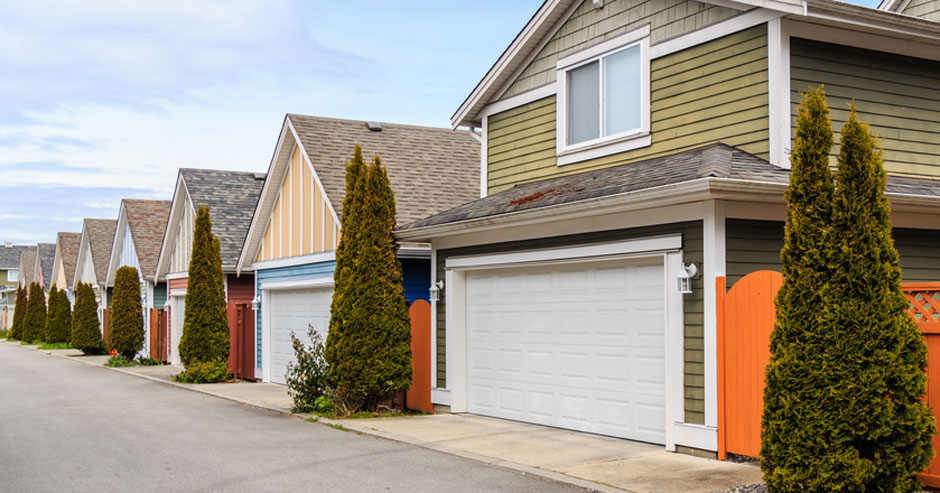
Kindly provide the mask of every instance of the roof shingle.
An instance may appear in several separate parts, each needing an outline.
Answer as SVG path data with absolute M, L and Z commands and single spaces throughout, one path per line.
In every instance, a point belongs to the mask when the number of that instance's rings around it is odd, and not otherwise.
M 100 283 L 104 283 L 107 275 L 108 266 L 113 243 L 113 239 L 117 221 L 113 219 L 104 219 L 86 218 L 84 221 L 84 231 L 88 236 L 96 278 Z
M 52 282 L 52 270 L 54 261 L 56 245 L 53 243 L 38 243 L 38 263 L 41 270 L 42 278 L 44 282 L 44 288 L 48 290 L 51 286 Z M 37 272 L 36 278 L 39 277 Z
M 71 286 L 74 278 L 75 269 L 81 237 L 81 233 L 59 232 L 57 236 L 57 243 L 65 274 L 67 286 Z
M 20 263 L 20 256 L 23 251 L 35 249 L 36 245 L 15 245 L 7 246 L 4 244 L 0 244 L 0 269 L 19 269 Z
M 171 201 L 131 199 L 123 199 L 122 202 L 127 223 L 133 241 L 141 271 L 147 276 L 155 270 L 159 255 L 170 209 Z
M 19 281 L 21 285 L 28 285 L 36 280 L 35 273 L 35 269 L 37 254 L 37 247 L 32 247 L 29 249 L 23 250 L 21 253 L 19 267 Z

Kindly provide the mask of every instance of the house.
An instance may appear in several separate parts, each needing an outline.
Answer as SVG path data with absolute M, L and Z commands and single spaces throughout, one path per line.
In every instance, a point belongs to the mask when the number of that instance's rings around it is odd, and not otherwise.
M 81 237 L 81 233 L 58 232 L 52 270 L 52 283 L 58 288 L 66 291 L 69 300 L 74 302 L 74 293 L 71 289 L 73 282 L 76 264 Z
M 138 273 L 142 306 L 142 313 L 145 332 L 143 354 L 149 356 L 150 326 L 151 321 L 150 310 L 158 306 L 162 308 L 166 297 L 166 283 L 156 284 L 152 275 L 155 270 L 160 251 L 170 209 L 171 201 L 132 199 L 122 199 L 114 232 L 104 284 L 113 291 L 117 270 L 123 266 L 135 267 Z
M 55 243 L 39 243 L 37 246 L 37 253 L 36 264 L 34 268 L 37 283 L 43 288 L 44 293 L 48 296 L 49 291 L 54 281 L 52 276 L 56 245 Z
M 169 361 L 179 365 L 178 345 L 182 334 L 185 311 L 185 300 L 196 213 L 199 206 L 205 205 L 209 207 L 213 234 L 219 239 L 227 300 L 230 306 L 242 304 L 249 305 L 254 296 L 254 278 L 251 272 L 239 274 L 235 271 L 240 251 L 250 224 L 252 215 L 264 182 L 264 174 L 247 172 L 185 168 L 180 170 L 169 214 L 168 224 L 162 241 L 154 275 L 156 280 L 168 286 L 168 296 L 164 304 L 169 308 Z M 252 376 L 242 374 L 245 379 Z M 235 347 L 236 352 L 241 348 Z
M 74 276 L 70 288 L 74 294 L 79 282 L 90 284 L 95 294 L 98 310 L 99 321 L 104 324 L 104 310 L 110 306 L 110 293 L 106 285 L 107 274 L 117 221 L 113 219 L 84 218 Z
M 35 249 L 35 246 L 27 245 L 16 245 L 8 242 L 0 246 L 0 329 L 5 329 L 12 326 L 12 317 L 15 304 L 16 290 L 18 283 L 20 272 L 20 257 L 22 252 L 28 250 Z
M 238 272 L 255 272 L 257 309 L 256 373 L 265 381 L 284 383 L 287 364 L 295 359 L 290 337 L 291 331 L 305 339 L 309 325 L 325 335 L 329 323 L 335 260 L 334 252 L 341 235 L 340 221 L 345 190 L 345 162 L 352 157 L 356 143 L 361 143 L 365 158 L 380 155 L 395 195 L 398 223 L 407 223 L 464 202 L 479 195 L 479 143 L 470 132 L 395 124 L 346 120 L 289 114 L 285 118 L 270 166 L 237 266 Z M 398 252 L 402 265 L 406 300 L 427 299 L 430 286 L 430 251 L 427 244 L 401 243 Z
M 25 249 L 20 252 L 18 272 L 18 287 L 24 287 L 28 290 L 31 284 L 36 281 L 37 250 L 37 246 L 32 246 Z
M 827 0 L 759 2 L 755 0 L 547 0 L 455 112 L 451 125 L 481 130 L 483 190 L 478 200 L 401 227 L 395 235 L 402 242 L 431 242 L 435 267 L 432 282 L 444 281 L 439 303 L 432 304 L 433 402 L 456 412 L 469 412 L 655 443 L 673 451 L 717 451 L 716 277 L 728 275 L 729 285 L 751 271 L 779 268 L 790 148 L 801 90 L 825 83 L 836 131 L 842 126 L 853 98 L 861 119 L 883 136 L 896 240 L 906 281 L 940 281 L 940 25 L 938 0 L 890 2 L 932 13 L 919 17 Z

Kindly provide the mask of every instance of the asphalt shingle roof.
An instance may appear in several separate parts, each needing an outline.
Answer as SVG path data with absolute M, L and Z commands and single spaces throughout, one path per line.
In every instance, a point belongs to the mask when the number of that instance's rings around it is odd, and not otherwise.
M 209 205 L 213 234 L 219 238 L 223 266 L 230 267 L 236 264 L 246 237 L 264 182 L 264 174 L 247 172 L 187 168 L 179 170 L 193 204 L 197 208 L 201 205 Z
M 448 129 L 385 123 L 381 123 L 382 131 L 370 131 L 365 121 L 348 120 L 289 114 L 290 119 L 334 209 L 341 216 L 342 203 L 345 193 L 345 162 L 352 157 L 355 144 L 362 143 L 364 158 L 370 162 L 374 155 L 380 155 L 395 194 L 398 224 L 405 224 L 469 201 L 479 196 L 480 143 L 466 131 L 455 131 Z
M 74 278 L 75 268 L 77 260 L 81 237 L 81 233 L 60 232 L 57 236 L 57 242 L 66 278 L 67 285 L 71 286 Z
M 21 253 L 19 267 L 19 279 L 21 284 L 28 285 L 36 280 L 35 273 L 35 269 L 37 254 L 37 247 L 31 247 L 30 249 L 24 250 Z
M 113 239 L 117 221 L 113 219 L 100 219 L 86 218 L 84 221 L 84 231 L 88 234 L 94 266 L 95 276 L 99 283 L 104 283 L 106 278 L 113 243 Z
M 20 263 L 20 256 L 23 251 L 35 249 L 36 245 L 12 245 L 8 247 L 4 244 L 0 244 L 0 269 L 19 269 Z
M 131 199 L 123 199 L 123 205 L 127 222 L 135 248 L 140 268 L 145 275 L 154 272 L 158 260 L 171 205 L 171 201 Z
M 512 188 L 410 223 L 399 229 L 405 230 L 480 218 L 575 202 L 711 177 L 755 182 L 788 184 L 790 171 L 776 166 L 758 157 L 722 143 L 717 143 L 670 155 L 517 185 Z M 940 196 L 940 180 L 888 177 L 887 192 L 894 193 Z
M 38 243 L 38 260 L 44 282 L 44 286 L 46 289 L 51 288 L 52 280 L 52 272 L 54 261 L 56 245 L 53 243 Z

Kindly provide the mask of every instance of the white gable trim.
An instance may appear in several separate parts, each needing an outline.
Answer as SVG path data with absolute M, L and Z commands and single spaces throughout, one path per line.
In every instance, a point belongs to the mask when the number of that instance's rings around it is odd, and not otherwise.
M 124 244 L 124 240 L 128 226 L 124 201 L 122 200 L 120 207 L 114 235 L 112 239 L 112 249 L 110 253 L 108 268 L 105 281 L 105 286 L 112 286 L 114 281 Z
M 180 170 L 178 177 L 171 204 L 171 208 L 160 251 L 156 268 L 152 279 L 155 283 L 166 275 L 167 263 L 171 261 L 179 229 L 179 223 L 182 216 L 188 194 L 187 190 Z

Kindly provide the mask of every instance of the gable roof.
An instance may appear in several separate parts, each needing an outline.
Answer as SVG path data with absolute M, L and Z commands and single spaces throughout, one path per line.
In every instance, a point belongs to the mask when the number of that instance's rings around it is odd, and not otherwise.
M 36 277 L 38 280 L 40 271 L 42 275 L 43 285 L 44 289 L 48 290 L 51 286 L 52 270 L 55 256 L 56 244 L 52 243 L 38 243 L 38 250 Z
M 380 131 L 370 130 L 366 121 L 288 114 L 285 118 L 280 138 L 269 168 L 266 183 L 252 220 L 251 227 L 238 266 L 251 261 L 256 253 L 267 219 L 276 201 L 280 183 L 286 173 L 294 143 L 298 144 L 312 166 L 314 175 L 322 185 L 327 198 L 338 219 L 342 217 L 342 204 L 345 194 L 345 162 L 351 158 L 356 144 L 361 143 L 364 158 L 371 161 L 373 156 L 380 156 L 395 195 L 397 223 L 404 224 L 480 197 L 480 143 L 470 132 L 439 128 L 387 123 L 382 122 Z
M 142 274 L 153 272 L 157 263 L 170 209 L 171 201 L 131 199 L 123 199 L 121 204 L 132 239 Z
M 117 221 L 113 219 L 106 219 L 84 218 L 83 237 L 82 242 L 90 248 L 96 280 L 102 284 L 106 279 Z M 84 259 L 79 258 L 79 263 Z M 84 246 L 80 245 L 80 250 Z
M 81 233 L 59 232 L 57 235 L 57 258 L 53 265 L 53 271 L 58 261 L 63 265 L 67 287 L 72 286 L 81 238 Z
M 37 254 L 37 247 L 33 247 L 21 251 L 19 266 L 19 284 L 27 286 L 31 283 L 36 280 L 35 273 Z
M 19 269 L 20 265 L 20 257 L 22 252 L 28 250 L 37 248 L 35 245 L 12 245 L 8 246 L 4 244 L 0 244 L 0 269 Z

